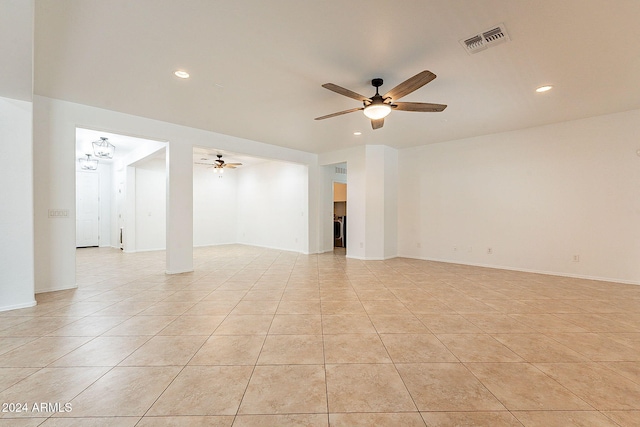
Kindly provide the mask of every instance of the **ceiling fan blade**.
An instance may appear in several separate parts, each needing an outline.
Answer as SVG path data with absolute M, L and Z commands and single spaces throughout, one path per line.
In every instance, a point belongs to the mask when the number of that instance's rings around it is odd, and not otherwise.
M 213 164 L 209 163 L 198 162 L 194 162 L 194 164 L 204 165 L 213 166 Z
M 341 115 L 357 111 L 364 110 L 364 106 L 359 108 L 355 108 L 335 113 L 315 118 L 315 120 L 321 120 Z
M 241 163 L 226 163 L 226 165 L 233 166 L 240 166 L 243 164 Z
M 325 88 L 342 95 L 361 101 L 369 100 L 369 98 L 352 91 L 331 83 L 327 83 L 321 86 Z
M 230 164 L 225 164 L 223 167 L 225 168 L 234 169 L 237 167 Z
M 425 70 L 399 84 L 384 95 L 383 98 L 390 98 L 395 101 L 407 95 L 425 85 L 437 77 L 431 71 Z
M 448 106 L 443 104 L 426 103 L 406 102 L 398 102 L 391 106 L 397 110 L 405 111 L 426 112 L 441 112 Z
M 371 120 L 372 128 L 375 130 L 383 127 L 384 123 L 384 118 L 380 118 L 382 119 L 378 119 L 374 120 L 374 119 Z

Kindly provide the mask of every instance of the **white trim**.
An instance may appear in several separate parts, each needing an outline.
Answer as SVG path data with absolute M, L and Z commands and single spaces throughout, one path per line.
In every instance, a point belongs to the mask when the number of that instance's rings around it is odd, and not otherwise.
M 404 258 L 438 262 L 464 265 L 481 267 L 501 270 L 514 271 L 538 274 L 548 275 L 562 277 L 575 278 L 615 283 L 636 285 L 640 285 L 640 281 L 626 280 L 622 279 L 610 278 L 559 272 L 531 269 L 519 268 L 478 263 L 462 262 L 458 260 L 452 260 L 424 257 L 420 257 L 405 255 L 398 255 L 399 258 Z
M 170 275 L 180 274 L 185 273 L 189 273 L 194 272 L 194 269 L 188 269 L 190 270 L 176 271 L 171 271 L 167 270 L 166 269 L 165 274 Z
M 34 300 L 26 303 L 18 304 L 13 305 L 9 306 L 0 307 L 0 312 L 19 309 L 32 307 L 37 305 L 37 303 L 35 299 Z
M 75 289 L 79 288 L 77 284 L 74 284 L 70 286 L 65 286 L 53 288 L 40 289 L 36 290 L 36 294 L 52 292 L 66 290 Z

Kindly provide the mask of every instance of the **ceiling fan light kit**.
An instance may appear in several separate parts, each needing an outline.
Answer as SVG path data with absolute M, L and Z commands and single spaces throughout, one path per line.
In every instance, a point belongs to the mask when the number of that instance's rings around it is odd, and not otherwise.
M 215 173 L 221 178 L 225 168 L 234 169 L 238 166 L 242 166 L 242 163 L 226 163 L 222 158 L 222 154 L 216 154 L 217 159 L 213 163 L 195 162 L 195 164 L 206 165 L 213 168 Z M 207 160 L 206 158 L 200 160 Z
M 376 89 L 376 94 L 369 98 L 352 91 L 341 87 L 332 83 L 327 83 L 321 86 L 336 93 L 361 101 L 363 103 L 363 107 L 343 111 L 315 118 L 315 120 L 321 120 L 353 112 L 362 110 L 365 116 L 371 119 L 371 123 L 374 130 L 383 127 L 384 123 L 384 118 L 388 116 L 392 109 L 403 111 L 426 112 L 439 112 L 444 110 L 448 106 L 443 104 L 420 103 L 414 102 L 395 102 L 400 98 L 409 94 L 435 79 L 436 75 L 429 71 L 425 70 L 401 83 L 382 96 L 379 94 L 378 89 L 383 83 L 383 79 L 379 78 L 373 79 L 371 83 Z

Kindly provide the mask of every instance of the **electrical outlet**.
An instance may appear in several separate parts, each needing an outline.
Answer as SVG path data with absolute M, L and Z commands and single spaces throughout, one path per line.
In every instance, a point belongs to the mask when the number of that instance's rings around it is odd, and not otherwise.
M 459 251 L 458 250 L 457 246 L 453 246 L 453 251 L 455 252 Z
M 416 246 L 418 247 L 416 248 L 421 248 L 421 244 L 419 241 Z
M 492 248 L 490 247 L 488 248 L 487 249 L 487 254 L 492 254 L 493 252 Z
M 471 253 L 472 251 L 472 246 L 470 246 L 467 248 L 467 252 Z
M 364 246 L 363 242 L 360 242 L 360 248 L 363 248 L 363 244 Z
M 573 262 L 579 262 L 580 260 L 580 255 L 573 255 Z

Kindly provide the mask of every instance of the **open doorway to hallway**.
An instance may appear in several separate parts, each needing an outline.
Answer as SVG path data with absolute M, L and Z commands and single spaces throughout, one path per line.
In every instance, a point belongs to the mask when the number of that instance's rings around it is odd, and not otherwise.
M 166 143 L 158 141 L 83 128 L 76 128 L 76 159 L 75 163 L 76 181 L 76 248 L 98 247 L 105 248 L 115 248 L 130 252 L 165 249 L 166 185 Z M 76 269 L 82 270 L 81 258 L 77 258 Z

